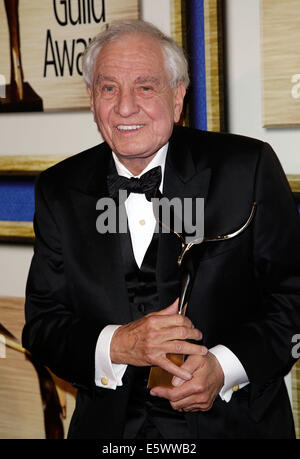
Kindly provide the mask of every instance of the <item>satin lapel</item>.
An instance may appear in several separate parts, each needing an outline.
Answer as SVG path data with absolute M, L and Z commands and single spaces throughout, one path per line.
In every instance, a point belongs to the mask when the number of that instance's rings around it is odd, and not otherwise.
M 170 198 L 177 196 L 181 198 L 190 197 L 200 197 L 206 199 L 208 194 L 211 174 L 211 170 L 208 161 L 207 152 L 201 150 L 201 145 L 193 145 L 187 141 L 189 138 L 185 130 L 183 137 L 181 131 L 175 128 L 169 143 L 169 148 L 167 156 L 163 191 L 163 195 Z
M 96 205 L 99 199 L 107 197 L 107 191 L 106 178 L 109 171 L 111 157 L 111 153 L 108 147 L 105 151 L 99 154 L 99 159 L 93 166 L 93 171 L 84 186 L 70 189 L 69 192 L 73 222 L 77 239 L 76 244 L 80 259 L 82 264 L 81 268 L 89 278 L 89 284 L 99 291 L 93 293 L 94 298 L 101 297 L 101 313 L 102 320 L 107 319 L 111 323 L 121 324 L 126 323 L 131 320 L 129 304 L 121 256 L 119 234 L 115 233 L 110 233 L 100 234 L 96 228 L 96 223 L 97 219 L 102 212 L 106 211 L 106 208 L 101 211 L 96 209 Z M 99 304 L 94 307 L 100 307 Z M 118 206 L 116 210 L 118 213 Z
M 170 140 L 168 151 L 164 178 L 163 195 L 169 199 L 176 197 L 182 198 L 204 198 L 206 204 L 208 194 L 211 174 L 211 170 L 206 161 L 206 154 L 201 155 L 201 145 L 195 148 L 195 157 L 193 157 L 193 146 L 188 145 L 176 128 Z M 177 261 L 181 245 L 178 237 L 173 234 L 164 233 L 166 234 L 160 234 L 157 265 L 157 273 L 159 296 L 161 305 L 168 306 L 179 294 L 177 281 L 177 290 L 175 287 L 166 291 L 162 286 L 167 282 L 171 285 L 170 280 L 174 278 L 179 279 L 178 265 Z

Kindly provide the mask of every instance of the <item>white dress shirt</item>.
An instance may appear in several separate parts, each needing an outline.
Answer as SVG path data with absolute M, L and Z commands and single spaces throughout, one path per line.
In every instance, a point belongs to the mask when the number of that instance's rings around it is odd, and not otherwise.
M 144 194 L 131 193 L 125 201 L 125 205 L 128 221 L 128 227 L 130 232 L 135 260 L 138 266 L 141 266 L 143 259 L 152 239 L 156 223 L 152 207 L 152 203 L 147 200 Z M 97 342 L 95 354 L 95 383 L 97 386 L 109 389 L 115 389 L 122 384 L 122 378 L 128 365 L 122 364 L 115 364 L 111 362 L 110 355 L 110 342 L 115 331 L 120 325 L 108 325 L 101 331 Z M 229 402 L 234 391 L 249 383 L 248 377 L 241 363 L 234 353 L 224 346 L 220 344 L 208 350 L 218 359 L 224 374 L 224 385 L 219 394 L 222 399 Z M 162 181 L 160 187 L 161 193 L 163 188 L 163 180 L 168 144 L 162 147 L 151 161 L 138 177 L 156 166 L 161 166 L 162 172 Z M 134 176 L 118 159 L 113 152 L 113 156 L 118 174 L 130 178 Z

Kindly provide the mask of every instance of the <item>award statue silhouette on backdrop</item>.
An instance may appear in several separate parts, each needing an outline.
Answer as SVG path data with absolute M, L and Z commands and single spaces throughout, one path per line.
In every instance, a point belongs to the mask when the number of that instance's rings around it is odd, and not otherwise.
M 11 75 L 10 84 L 6 85 L 5 98 L 0 98 L 0 112 L 14 112 L 37 111 L 43 111 L 43 103 L 41 97 L 37 95 L 28 82 L 24 82 L 24 78 L 21 59 L 20 38 L 18 7 L 19 0 L 4 0 L 9 30 Z

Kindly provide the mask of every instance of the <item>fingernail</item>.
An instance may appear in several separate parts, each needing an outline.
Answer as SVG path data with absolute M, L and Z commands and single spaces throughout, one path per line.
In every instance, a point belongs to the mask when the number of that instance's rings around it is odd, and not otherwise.
M 152 396 L 156 396 L 158 394 L 153 390 L 151 390 L 150 393 Z
M 174 377 L 172 381 L 172 385 L 176 387 L 178 386 L 183 382 L 182 379 L 178 378 L 179 377 Z

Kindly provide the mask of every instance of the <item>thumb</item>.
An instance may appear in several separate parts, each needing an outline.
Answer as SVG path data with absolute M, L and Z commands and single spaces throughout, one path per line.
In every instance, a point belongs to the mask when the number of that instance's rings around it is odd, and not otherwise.
M 179 299 L 177 298 L 173 303 L 166 308 L 161 310 L 156 313 L 158 315 L 168 315 L 177 314 L 178 312 L 178 305 Z
M 188 356 L 184 363 L 181 366 L 181 368 L 186 370 L 192 374 L 204 364 L 203 355 L 205 354 L 202 354 L 202 356 L 196 355 L 192 355 Z M 172 385 L 176 387 L 180 386 L 186 381 L 176 376 L 174 376 L 172 380 Z

